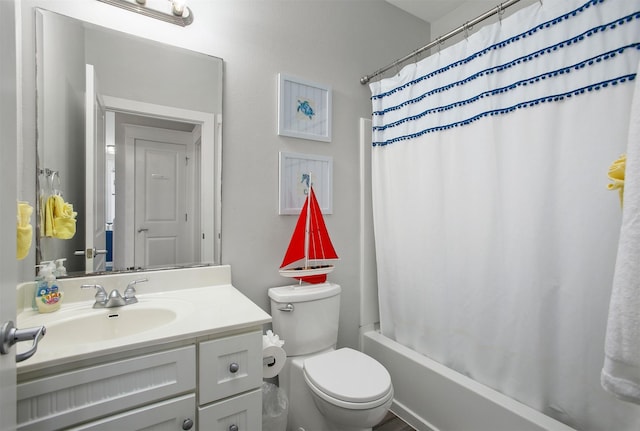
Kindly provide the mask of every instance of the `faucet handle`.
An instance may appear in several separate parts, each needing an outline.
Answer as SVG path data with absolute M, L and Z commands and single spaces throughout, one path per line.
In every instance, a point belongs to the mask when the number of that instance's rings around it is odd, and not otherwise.
M 97 290 L 95 295 L 95 299 L 96 303 L 100 303 L 104 304 L 107 300 L 107 294 L 103 286 L 102 286 L 98 284 L 85 284 L 81 285 L 82 290 L 83 289 L 94 288 Z
M 127 283 L 127 287 L 124 291 L 124 299 L 128 301 L 131 301 L 131 303 L 137 302 L 136 295 L 136 290 L 133 286 L 139 283 L 143 283 L 149 281 L 149 279 L 147 278 L 139 278 L 141 279 L 130 281 L 128 285 Z

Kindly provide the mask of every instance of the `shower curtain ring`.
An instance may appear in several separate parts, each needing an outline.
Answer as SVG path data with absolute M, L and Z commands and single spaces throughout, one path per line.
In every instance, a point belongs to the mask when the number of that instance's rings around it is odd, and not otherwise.
M 502 23 L 502 20 L 504 12 L 504 8 L 503 3 L 500 3 L 497 7 L 497 12 L 500 23 Z

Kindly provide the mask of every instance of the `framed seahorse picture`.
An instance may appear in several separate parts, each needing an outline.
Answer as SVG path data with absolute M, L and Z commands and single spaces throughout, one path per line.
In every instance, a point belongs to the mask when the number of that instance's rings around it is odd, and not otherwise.
M 283 152 L 279 152 L 279 215 L 298 215 L 307 197 L 310 183 L 315 193 L 321 210 L 323 214 L 333 214 L 332 200 L 333 176 L 333 158 L 329 156 Z
M 278 135 L 328 142 L 331 142 L 331 88 L 323 85 L 304 80 L 280 73 L 278 77 Z

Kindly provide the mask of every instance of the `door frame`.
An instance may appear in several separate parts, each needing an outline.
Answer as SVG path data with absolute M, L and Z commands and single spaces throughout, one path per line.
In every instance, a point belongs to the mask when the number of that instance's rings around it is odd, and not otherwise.
M 22 167 L 22 136 L 18 132 L 22 126 L 22 119 L 18 114 L 21 110 L 21 90 L 18 84 L 18 65 L 20 57 L 16 43 L 16 22 L 20 22 L 21 14 L 21 3 L 12 1 L 0 1 L 0 42 L 3 58 L 0 62 L 0 74 L 3 80 L 2 96 L 0 99 L 0 160 L 2 160 L 3 176 L 6 180 L 0 185 L 0 193 L 4 203 L 0 208 L 0 282 L 0 325 L 6 321 L 16 322 L 16 287 L 18 283 L 18 264 L 16 260 L 16 200 L 22 197 L 18 195 L 18 190 L 24 194 L 22 181 L 19 176 L 18 166 Z M 0 423 L 0 431 L 14 431 L 16 427 L 16 379 L 15 346 L 8 355 L 0 355 L 0 409 L 2 416 Z M 18 177 L 18 185 L 14 180 Z M 31 223 L 35 219 L 31 216 Z
M 222 180 L 221 169 L 222 165 L 221 160 L 222 145 L 221 136 L 222 118 L 220 114 L 216 114 L 142 102 L 110 96 L 102 95 L 107 110 L 139 115 L 151 116 L 162 119 L 198 124 L 201 128 L 200 181 L 200 220 L 202 232 L 201 251 L 201 262 L 206 263 L 221 264 L 221 184 Z
M 85 205 L 84 209 L 85 229 L 85 273 L 92 273 L 105 270 L 106 252 L 106 246 L 105 199 L 96 200 L 97 195 L 105 196 L 106 191 L 106 154 L 104 150 L 105 146 L 105 109 L 103 100 L 94 66 L 86 63 L 85 86 Z

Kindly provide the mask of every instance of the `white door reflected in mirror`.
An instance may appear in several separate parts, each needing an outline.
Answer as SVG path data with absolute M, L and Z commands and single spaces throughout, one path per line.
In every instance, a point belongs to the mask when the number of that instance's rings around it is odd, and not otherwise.
M 135 267 L 150 267 L 173 266 L 183 262 L 199 261 L 199 249 L 196 257 L 193 245 L 196 234 L 193 229 L 193 213 L 192 209 L 193 189 L 187 188 L 188 179 L 193 177 L 194 156 L 193 143 L 189 144 L 190 133 L 178 132 L 173 135 L 183 134 L 185 143 L 169 143 L 166 137 L 165 142 L 152 140 L 135 139 L 135 223 L 137 235 L 135 237 Z

